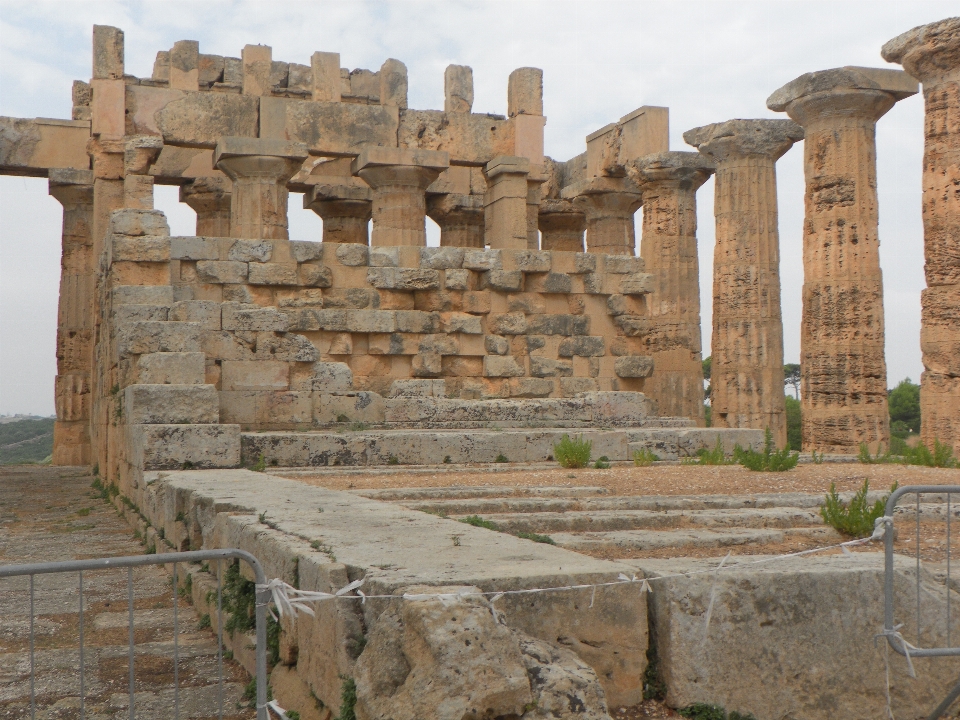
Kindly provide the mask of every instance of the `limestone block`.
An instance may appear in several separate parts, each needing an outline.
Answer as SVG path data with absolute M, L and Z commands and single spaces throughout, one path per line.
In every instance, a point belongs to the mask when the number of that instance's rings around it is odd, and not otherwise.
M 163 236 L 138 236 L 132 237 L 114 234 L 109 237 L 110 262 L 168 262 L 170 258 L 170 238 Z
M 299 266 L 299 284 L 307 287 L 328 288 L 333 287 L 333 275 L 332 270 L 328 267 L 323 265 L 307 264 L 303 264 Z
M 418 347 L 418 351 L 425 354 L 448 355 L 455 355 L 459 353 L 459 344 L 456 337 L 444 334 L 423 335 Z
M 521 290 L 523 282 L 523 274 L 518 270 L 513 271 L 495 270 L 490 270 L 480 275 L 480 290 L 487 289 L 505 292 L 517 292 Z
M 113 321 L 115 326 L 133 322 L 154 321 L 165 321 L 169 319 L 169 308 L 165 306 L 147 305 L 122 305 L 114 308 L 112 312 Z
M 546 304 L 543 298 L 538 294 L 531 292 L 513 295 L 507 297 L 507 308 L 510 313 L 523 313 L 528 315 L 541 314 L 546 313 Z
M 253 263 L 248 263 L 248 282 L 252 285 L 298 285 L 299 279 L 296 264 L 276 263 Z
M 481 596 L 468 596 L 451 603 L 435 598 L 408 601 L 383 612 L 373 625 L 368 645 L 357 664 L 358 715 L 373 720 L 414 720 L 427 717 L 448 719 L 475 716 L 521 715 L 534 702 L 531 687 L 516 640 L 508 627 L 498 621 L 490 604 Z M 403 593 L 479 591 L 468 587 L 420 588 L 404 588 Z M 605 710 L 601 700 L 596 718 L 602 717 Z
M 368 265 L 369 248 L 364 245 L 351 243 L 347 244 L 338 244 L 336 250 L 336 257 L 338 262 L 342 265 L 353 267 Z
M 290 248 L 293 258 L 298 262 L 321 261 L 323 257 L 323 244 L 318 242 L 298 241 L 290 241 Z
M 547 251 L 523 250 L 505 250 L 503 254 L 503 259 L 504 267 L 509 270 L 518 270 L 525 273 L 545 273 L 550 272 L 552 266 L 551 253 Z
M 432 334 L 440 331 L 441 323 L 441 317 L 439 313 L 414 310 L 399 310 L 395 312 L 396 331 L 403 333 L 417 333 Z
M 624 255 L 603 255 L 603 269 L 606 273 L 631 275 L 644 272 L 645 267 L 645 262 L 644 258 Z
M 518 115 L 543 115 L 543 73 L 541 69 L 529 67 L 515 69 L 510 75 L 508 82 L 508 116 L 512 118 Z
M 565 338 L 560 344 L 558 352 L 560 357 L 599 357 L 605 355 L 605 339 L 601 336 L 579 336 Z
M 467 313 L 454 312 L 441 314 L 442 322 L 443 332 L 452 333 L 483 334 L 481 318 Z
M 217 238 L 199 237 L 190 236 L 186 237 L 170 237 L 170 259 L 187 260 L 219 260 L 219 242 Z
M 529 377 L 511 378 L 508 387 L 510 398 L 545 398 L 550 396 L 555 390 L 555 384 L 553 380 L 543 378 Z
M 229 302 L 222 305 L 222 329 L 230 331 L 243 331 L 256 332 L 273 331 L 286 332 L 289 326 L 288 315 L 273 308 Z
M 227 255 L 228 260 L 244 262 L 253 262 L 266 263 L 271 259 L 273 252 L 273 243 L 261 240 L 236 240 L 231 242 Z
M 471 113 L 474 97 L 472 68 L 468 66 L 456 65 L 451 64 L 445 69 L 444 78 L 445 104 L 444 102 L 444 112 L 458 112 Z
M 528 325 L 526 316 L 521 313 L 507 313 L 505 314 L 491 314 L 489 317 L 489 328 L 492 333 L 500 335 L 522 335 L 528 333 Z
M 502 269 L 503 265 L 501 250 L 497 249 L 474 250 L 468 249 L 464 251 L 463 268 L 470 270 L 481 271 L 497 270 Z
M 419 353 L 412 358 L 412 373 L 414 377 L 421 378 L 437 377 L 443 372 L 442 355 L 434 353 Z
M 484 339 L 484 345 L 487 353 L 493 355 L 508 355 L 510 348 L 510 343 L 506 338 L 496 335 L 487 335 Z
M 120 358 L 157 352 L 200 352 L 200 329 L 200 323 L 149 321 L 132 323 L 117 328 L 117 350 Z
M 396 331 L 396 312 L 381 310 L 346 310 L 346 329 L 350 332 L 383 333 L 390 333 Z
M 370 267 L 385 267 L 394 268 L 399 267 L 400 263 L 399 254 L 399 247 L 391 247 L 375 246 L 369 248 L 368 259 L 368 263 Z
M 445 288 L 449 290 L 468 290 L 470 283 L 470 271 L 461 269 L 451 269 L 445 271 L 444 284 Z
M 235 391 L 221 390 L 219 394 L 220 408 L 220 420 L 225 423 L 235 423 L 243 425 L 254 425 L 257 421 L 257 412 L 258 398 L 265 392 L 261 390 L 253 391 Z
M 537 335 L 586 336 L 589 330 L 589 317 L 585 315 L 575 315 L 564 314 L 560 315 L 532 315 L 527 317 L 529 333 Z
M 384 419 L 384 399 L 377 393 L 366 391 L 348 393 L 330 394 L 323 393 L 316 396 L 314 404 L 314 423 L 327 424 L 335 422 L 351 422 L 382 423 Z
M 556 377 L 568 377 L 573 375 L 573 367 L 572 362 L 535 356 L 531 356 L 529 361 L 530 369 L 530 375 L 537 378 Z
M 525 375 L 524 369 L 513 356 L 500 356 L 492 355 L 483 357 L 483 373 L 484 377 L 520 377 Z
M 450 270 L 462 268 L 465 256 L 465 249 L 460 247 L 426 247 L 420 249 L 420 267 L 438 270 Z M 445 277 L 450 278 L 450 273 L 447 273 Z
M 635 392 L 620 392 L 602 391 L 600 392 L 586 392 L 578 396 L 582 398 L 590 408 L 593 415 L 593 421 L 600 425 L 628 426 L 635 425 L 642 425 L 644 420 L 655 414 L 655 406 L 643 393 Z
M 110 232 L 114 235 L 123 235 L 132 237 L 149 236 L 160 237 L 169 236 L 170 232 L 166 217 L 161 211 L 153 210 L 127 209 L 120 209 L 112 212 L 110 216 Z
M 151 425 L 128 425 L 130 456 L 132 464 L 145 470 L 159 470 L 180 469 L 187 463 L 196 468 L 223 468 L 238 467 L 240 460 L 240 425 L 155 424 Z
M 249 361 L 243 361 L 223 360 L 221 364 L 221 390 L 289 390 L 289 371 L 290 367 L 287 362 L 263 360 Z
M 113 305 L 131 304 L 138 305 L 173 305 L 173 288 L 169 286 L 121 286 L 113 287 Z
M 598 382 L 592 378 L 570 377 L 561 377 L 559 381 L 561 393 L 563 397 L 577 397 L 580 393 L 597 392 L 599 388 Z M 572 371 L 572 363 L 571 365 L 571 373 Z
M 216 388 L 210 385 L 136 384 L 126 387 L 124 394 L 124 418 L 128 423 L 136 425 L 157 424 L 181 424 L 196 423 L 203 424 L 219 422 L 219 402 Z
M 93 77 L 97 79 L 122 79 L 124 75 L 124 34 L 122 30 L 110 26 L 94 25 L 93 30 Z
M 265 392 L 257 394 L 256 415 L 256 421 L 259 426 L 292 425 L 312 425 L 313 419 L 313 392 Z
M 193 322 L 200 323 L 202 330 L 221 330 L 221 304 L 213 301 L 192 300 L 176 302 L 170 310 L 170 319 L 176 321 Z
M 353 390 L 353 374 L 348 364 L 337 362 L 315 362 L 309 369 L 307 373 L 297 373 L 291 376 L 290 389 L 297 391 L 310 391 L 330 393 L 341 392 L 348 392 Z
M 141 355 L 137 361 L 137 369 L 138 381 L 145 384 L 152 384 L 195 385 L 204 383 L 204 374 L 205 356 L 202 352 L 165 353 L 152 353 Z
M 574 267 L 571 273 L 576 274 L 594 273 L 597 269 L 597 255 L 588 253 L 574 253 Z
M 627 314 L 623 314 L 614 318 L 614 322 L 618 329 L 627 337 L 643 337 L 647 335 L 651 332 L 652 324 L 650 319 L 642 316 Z
M 525 283 L 527 291 L 552 294 L 568 294 L 573 292 L 573 287 L 572 278 L 569 274 L 563 273 L 550 272 L 544 274 L 526 278 Z
M 620 282 L 619 287 L 620 293 L 624 295 L 642 295 L 652 293 L 656 290 L 656 280 L 654 275 L 643 273 L 638 273 L 625 276 Z
M 271 332 L 258 332 L 256 338 L 256 350 L 255 355 L 256 359 L 285 361 L 290 362 L 312 363 L 319 360 L 319 351 L 306 337 L 293 333 L 276 334 Z
M 654 362 L 652 357 L 646 356 L 623 356 L 616 358 L 615 364 L 615 372 L 618 377 L 625 378 L 645 378 L 651 376 L 654 370 Z
M 248 263 L 232 261 L 199 261 L 196 265 L 197 280 L 201 282 L 219 284 L 242 284 L 247 282 L 248 274 Z
M 392 383 L 389 397 L 393 398 L 400 397 L 435 397 L 442 398 L 446 397 L 446 392 L 445 381 L 441 379 L 419 379 L 415 380 L 396 380 Z
M 413 291 L 437 289 L 440 287 L 439 274 L 436 270 L 411 268 L 379 267 L 368 270 L 367 281 L 376 288 L 380 289 Z

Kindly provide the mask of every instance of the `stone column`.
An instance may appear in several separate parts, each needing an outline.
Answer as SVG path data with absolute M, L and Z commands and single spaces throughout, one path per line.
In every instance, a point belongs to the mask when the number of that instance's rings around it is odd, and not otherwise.
M 654 276 L 655 290 L 646 299 L 652 329 L 644 338 L 648 354 L 654 358 L 654 374 L 644 382 L 644 392 L 658 402 L 660 415 L 691 418 L 700 426 L 704 426 L 699 275 L 696 230 L 696 191 L 713 173 L 713 164 L 700 154 L 691 152 L 666 152 L 639 159 L 630 168 L 630 173 L 643 188 L 643 224 L 640 253 L 645 262 L 646 271 Z
M 541 249 L 574 252 L 584 252 L 584 231 L 586 227 L 586 217 L 584 211 L 577 207 L 570 200 L 549 199 L 541 201 L 538 218 L 539 229 L 541 234 Z
M 777 193 L 775 162 L 803 137 L 803 129 L 790 120 L 733 120 L 689 130 L 683 138 L 716 163 L 715 194 L 716 242 L 714 255 L 711 389 L 712 425 L 716 427 L 770 429 L 778 448 L 787 444 L 783 368 L 783 331 L 781 311 Z
M 427 198 L 427 213 L 441 229 L 440 245 L 484 249 L 484 197 L 479 195 L 451 194 L 439 194 Z
M 373 189 L 373 205 L 372 212 L 373 226 L 371 246 L 426 246 L 426 201 L 425 190 L 449 165 L 449 156 L 446 152 L 379 147 L 365 147 L 352 164 L 352 171 Z
M 217 177 L 201 177 L 180 186 L 179 199 L 193 209 L 197 213 L 196 228 L 196 235 L 202 237 L 229 237 L 231 221 L 231 183 L 227 178 Z
M 301 167 L 307 156 L 305 144 L 258 138 L 225 137 L 218 142 L 214 155 L 214 165 L 233 181 L 231 199 L 231 237 L 255 239 L 288 239 L 287 203 L 288 199 L 287 182 Z
M 124 138 L 124 207 L 133 209 L 152 210 L 154 206 L 154 178 L 148 174 L 151 166 L 157 159 L 163 147 L 162 137 L 143 135 Z
M 801 337 L 803 449 L 825 452 L 856 453 L 861 442 L 875 449 L 889 444 L 889 423 L 884 345 L 883 292 L 879 256 L 875 131 L 876 122 L 900 99 L 916 93 L 918 83 L 901 71 L 847 67 L 805 74 L 776 91 L 766 102 L 771 110 L 784 111 L 804 128 L 805 195 L 803 311 Z
M 882 55 L 887 61 L 901 63 L 908 73 L 922 82 L 926 114 L 923 171 L 923 212 L 926 288 L 921 295 L 921 346 L 925 371 L 921 380 L 921 435 L 923 443 L 932 448 L 936 440 L 952 446 L 955 454 L 960 455 L 960 193 L 956 190 L 960 184 L 960 87 L 960 17 L 918 27 L 884 44 Z
M 368 225 L 372 215 L 372 196 L 370 188 L 336 183 L 315 185 L 309 192 L 304 194 L 304 208 L 312 210 L 323 219 L 323 242 L 357 244 L 369 245 Z
M 491 248 L 512 249 L 522 250 L 529 249 L 529 239 L 527 213 L 528 183 L 530 164 L 528 158 L 511 156 L 499 156 L 490 161 L 484 169 L 487 185 L 484 201 L 485 225 L 485 240 Z
M 54 426 L 53 465 L 88 465 L 93 462 L 90 435 L 94 313 L 96 278 L 94 273 L 93 240 L 93 172 L 61 169 L 50 171 L 49 193 L 63 205 L 62 250 L 57 339 L 57 376 L 55 382 L 55 402 L 57 419 Z
M 566 199 L 571 199 L 584 211 L 586 218 L 586 252 L 622 255 L 635 255 L 635 234 L 634 215 L 643 203 L 641 188 L 630 178 L 604 177 L 594 177 L 565 187 L 560 195 Z

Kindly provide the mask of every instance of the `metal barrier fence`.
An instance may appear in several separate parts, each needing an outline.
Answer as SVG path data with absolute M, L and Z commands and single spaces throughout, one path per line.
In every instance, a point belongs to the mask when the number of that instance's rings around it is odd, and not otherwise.
M 271 594 L 265 587 L 266 577 L 258 560 L 250 553 L 237 549 L 211 550 L 32 564 L 0 566 L 0 579 L 21 576 L 29 576 L 30 608 L 30 695 L 31 719 L 35 718 L 36 709 L 35 686 L 35 596 L 34 579 L 36 575 L 59 573 L 78 573 L 79 607 L 79 643 L 80 717 L 85 717 L 84 690 L 84 595 L 83 572 L 127 567 L 127 587 L 129 638 L 129 687 L 130 719 L 135 720 L 135 672 L 133 567 L 172 564 L 173 568 L 174 674 L 174 718 L 180 717 L 178 595 L 177 564 L 238 559 L 247 563 L 253 571 L 257 587 L 255 609 L 256 647 L 256 696 L 257 720 L 268 720 L 266 669 L 266 613 Z M 218 572 L 217 604 L 219 621 L 218 626 L 219 716 L 223 718 L 223 650 L 222 573 Z
M 886 502 L 885 515 L 881 520 L 885 525 L 884 540 L 885 552 L 884 603 L 884 626 L 883 633 L 891 647 L 898 653 L 907 658 L 960 656 L 960 646 L 953 646 L 951 622 L 952 605 L 951 600 L 951 514 L 952 495 L 960 493 L 960 486 L 932 485 L 900 487 L 891 494 Z M 946 495 L 946 572 L 945 647 L 920 647 L 922 627 L 921 608 L 921 495 Z M 916 495 L 915 515 L 916 529 L 915 539 L 916 547 L 916 603 L 917 645 L 909 643 L 899 631 L 902 625 L 895 622 L 894 592 L 894 543 L 893 520 L 899 500 L 906 495 Z M 934 711 L 928 716 L 928 720 L 939 719 L 960 696 L 960 683 L 958 683 Z

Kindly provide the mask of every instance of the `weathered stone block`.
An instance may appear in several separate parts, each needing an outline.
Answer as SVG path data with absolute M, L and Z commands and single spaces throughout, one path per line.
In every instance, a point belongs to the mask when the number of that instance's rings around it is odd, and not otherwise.
M 151 424 L 186 424 L 191 423 L 206 424 L 219 422 L 219 403 L 216 386 L 210 385 L 136 384 L 127 387 L 124 392 L 124 418 L 128 423 L 136 425 Z
M 296 378 L 291 377 L 290 389 L 297 391 L 311 391 L 328 393 L 341 392 L 348 392 L 353 390 L 353 374 L 349 367 L 346 363 L 334 362 L 316 362 L 311 367 L 309 373 Z
M 619 288 L 622 295 L 642 295 L 652 293 L 656 288 L 655 278 L 652 274 L 636 273 L 625 277 L 621 280 Z
M 501 250 L 497 249 L 481 250 L 465 250 L 463 262 L 463 268 L 470 270 L 481 271 L 485 271 L 501 269 L 503 266 Z
M 642 273 L 645 268 L 645 262 L 643 258 L 626 255 L 603 255 L 603 268 L 605 272 L 612 274 L 633 274 Z
M 529 360 L 530 366 L 530 374 L 534 377 L 540 378 L 551 377 L 567 377 L 572 376 L 573 372 L 572 362 L 535 356 L 531 356 Z
M 221 303 L 212 301 L 192 300 L 176 302 L 170 310 L 170 319 L 176 321 L 193 322 L 200 323 L 202 330 L 221 330 Z
M 252 285 L 299 285 L 299 278 L 296 264 L 250 262 L 248 266 L 248 282 Z
M 248 263 L 233 261 L 199 261 L 196 266 L 197 276 L 199 282 L 221 284 L 241 284 L 247 282 L 248 272 Z
M 170 259 L 187 260 L 219 260 L 219 238 L 187 236 L 170 238 Z
M 375 246 L 369 248 L 368 255 L 368 263 L 370 267 L 384 267 L 395 268 L 400 266 L 400 258 L 399 247 L 387 247 Z
M 466 313 L 480 315 L 487 314 L 491 311 L 492 303 L 490 293 L 479 291 L 468 291 L 463 293 L 461 308 Z
M 484 339 L 484 343 L 486 352 L 492 355 L 508 355 L 510 348 L 510 343 L 506 338 L 495 335 L 487 335 Z
M 459 345 L 456 338 L 445 334 L 424 335 L 419 344 L 418 349 L 420 353 L 442 355 L 456 355 L 459 351 Z
M 238 390 L 289 390 L 290 365 L 286 362 L 264 360 L 248 361 L 240 361 L 224 360 L 221 364 L 221 389 L 229 391 Z
M 515 398 L 545 398 L 550 396 L 555 390 L 555 385 L 554 381 L 548 379 L 532 377 L 519 377 L 511 380 L 509 384 L 509 396 Z
M 561 377 L 559 382 L 561 394 L 566 398 L 575 397 L 581 393 L 594 392 L 599 390 L 598 381 L 592 378 L 578 377 Z M 572 371 L 572 363 L 571 365 L 571 373 Z
M 316 362 L 319 358 L 319 351 L 306 337 L 293 333 L 276 334 L 272 332 L 258 332 L 256 339 L 256 349 L 255 358 L 260 359 L 293 362 Z
M 381 289 L 414 291 L 438 289 L 440 285 L 439 280 L 439 273 L 435 270 L 426 269 L 381 267 L 382 268 L 371 268 L 367 274 L 367 281 L 376 288 Z
M 491 270 L 483 273 L 480 277 L 480 288 L 496 290 L 504 292 L 520 292 L 523 282 L 523 273 L 518 271 Z
M 168 262 L 171 256 L 170 249 L 171 242 L 169 237 L 161 236 L 141 236 L 131 237 L 116 234 L 109 237 L 111 262 Z
M 165 321 L 169 319 L 169 314 L 170 310 L 167 306 L 144 305 L 120 305 L 113 309 L 112 315 L 115 326 L 133 322 L 154 321 Z
M 316 397 L 314 405 L 314 422 L 325 424 L 336 422 L 351 422 L 382 423 L 384 419 L 384 399 L 377 393 L 365 391 L 337 394 L 321 394 Z
M 597 255 L 585 253 L 574 253 L 574 274 L 584 274 L 596 272 L 597 266 Z
M 509 313 L 505 314 L 491 314 L 489 317 L 489 326 L 491 331 L 496 334 L 503 335 L 522 335 L 528 333 L 528 325 L 526 316 L 520 313 Z
M 133 237 L 140 236 L 169 236 L 169 226 L 164 213 L 157 210 L 128 209 L 113 210 L 110 219 L 110 230 L 112 234 L 129 236 Z
M 396 325 L 396 331 L 404 333 L 414 333 L 431 334 L 439 332 L 441 325 L 441 317 L 439 313 L 414 310 L 399 310 L 395 311 Z
M 447 333 L 456 333 L 479 334 L 483 333 L 481 318 L 476 316 L 465 313 L 446 313 L 441 316 L 442 320 L 443 331 Z
M 303 264 L 299 266 L 299 284 L 307 287 L 328 288 L 333 287 L 333 275 L 331 269 L 325 265 Z
M 540 335 L 586 336 L 589 329 L 589 317 L 585 315 L 534 315 L 528 316 L 528 333 Z
M 325 308 L 314 312 L 317 322 L 321 330 L 338 332 L 348 332 L 350 329 L 348 323 L 348 310 L 340 309 L 331 309 Z
M 128 324 L 117 328 L 117 350 L 120 357 L 158 352 L 200 352 L 200 323 L 148 321 Z
M 654 361 L 652 357 L 646 356 L 624 356 L 616 358 L 615 365 L 615 372 L 618 377 L 625 378 L 646 378 L 652 376 L 654 369 Z
M 465 252 L 465 248 L 453 247 L 426 247 L 420 249 L 420 267 L 438 270 L 450 270 L 462 268 L 464 262 Z M 450 278 L 449 271 L 446 278 Z
M 414 356 L 412 360 L 412 372 L 414 376 L 418 378 L 439 376 L 442 372 L 442 356 L 435 353 L 421 353 Z
M 158 470 L 181 469 L 186 463 L 195 468 L 221 468 L 238 467 L 240 460 L 240 425 L 155 424 L 151 425 L 128 425 L 128 443 L 132 464 L 145 470 Z
M 601 336 L 580 336 L 566 338 L 560 343 L 558 354 L 561 357 L 599 357 L 605 355 L 605 339 Z
M 396 380 L 391 384 L 390 398 L 401 397 L 435 397 L 442 398 L 446 397 L 446 389 L 444 380 L 436 379 L 419 379 L 415 380 Z
M 314 261 L 322 261 L 324 249 L 324 245 L 320 242 L 298 241 L 290 241 L 290 248 L 292 256 L 295 261 L 300 263 Z
M 350 332 L 385 333 L 390 333 L 396 331 L 396 311 L 374 310 L 346 310 L 346 329 Z
M 177 385 L 200 384 L 204 383 L 205 369 L 205 355 L 201 352 L 191 352 L 177 353 L 166 352 L 141 355 L 137 361 L 137 373 L 139 382 L 145 384 L 170 384 Z
M 525 375 L 524 369 L 513 356 L 498 356 L 492 355 L 483 357 L 483 373 L 484 377 L 520 377 Z
M 172 305 L 174 301 L 172 286 L 115 286 L 113 290 L 113 305 L 131 304 L 138 305 Z
M 269 261 L 273 254 L 273 243 L 265 240 L 247 240 L 240 239 L 233 241 L 230 245 L 227 256 L 227 260 L 246 262 L 254 262 L 265 263 Z
M 245 331 L 256 332 L 273 331 L 286 332 L 289 327 L 289 320 L 287 315 L 274 308 L 251 305 L 244 305 L 237 303 L 222 303 L 222 329 L 232 331 Z
M 445 280 L 444 284 L 446 289 L 451 290 L 469 290 L 470 280 L 470 271 L 461 269 L 450 269 L 445 271 Z
M 360 266 L 366 266 L 368 263 L 368 258 L 369 248 L 364 245 L 354 244 L 338 244 L 335 254 L 338 262 L 342 265 L 353 267 Z

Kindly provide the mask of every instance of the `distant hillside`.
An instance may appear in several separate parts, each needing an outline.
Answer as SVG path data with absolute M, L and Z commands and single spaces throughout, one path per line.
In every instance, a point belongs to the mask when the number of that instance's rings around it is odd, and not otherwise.
M 0 423 L 0 465 L 31 463 L 41 462 L 49 459 L 52 454 L 54 418 L 31 418 Z

